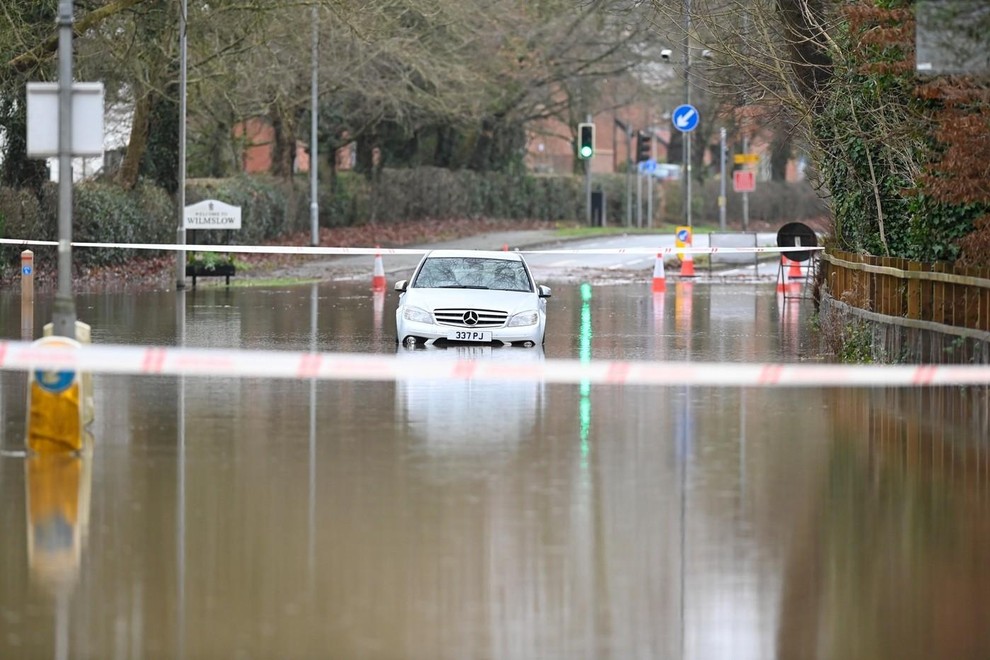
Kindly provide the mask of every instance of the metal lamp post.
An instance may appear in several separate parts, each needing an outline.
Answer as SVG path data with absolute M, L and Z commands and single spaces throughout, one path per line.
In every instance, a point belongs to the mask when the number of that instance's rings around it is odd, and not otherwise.
M 318 6 L 314 5 L 312 9 L 312 21 L 313 25 L 312 40 L 311 96 L 311 125 L 310 172 L 311 201 L 310 206 L 311 232 L 311 246 L 319 246 L 319 226 L 318 177 L 318 141 L 317 137 L 318 121 L 318 68 L 319 22 Z
M 187 0 L 182 0 L 180 7 L 180 113 L 179 122 L 179 158 L 177 202 L 178 210 L 177 243 L 183 247 L 186 242 L 186 236 L 184 219 L 186 174 L 186 109 L 187 65 Z M 176 272 L 176 289 L 183 289 L 185 285 L 185 268 L 186 252 L 180 249 L 177 253 Z
M 75 338 L 76 313 L 72 291 L 71 277 L 72 259 L 72 205 L 73 201 L 72 178 L 72 73 L 73 67 L 72 42 L 73 0 L 60 0 L 58 14 L 59 37 L 58 60 L 58 80 L 59 126 L 58 149 L 59 166 L 58 209 L 59 240 L 58 245 L 58 291 L 54 302 L 53 333 L 59 336 Z

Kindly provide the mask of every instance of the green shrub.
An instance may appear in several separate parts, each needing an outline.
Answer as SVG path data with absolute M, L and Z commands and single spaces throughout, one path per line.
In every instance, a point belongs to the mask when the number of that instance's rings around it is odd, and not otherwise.
M 540 219 L 550 221 L 583 221 L 585 217 L 585 180 L 581 176 L 492 173 L 426 167 L 413 169 L 387 169 L 377 173 L 372 181 L 354 172 L 337 173 L 333 187 L 324 180 L 320 186 L 319 222 L 321 226 L 351 226 L 373 222 L 393 223 L 438 218 Z M 229 178 L 189 180 L 186 189 L 186 205 L 213 198 L 242 208 L 242 230 L 197 230 L 186 235 L 187 244 L 259 244 L 285 233 L 303 231 L 310 227 L 308 178 L 302 176 L 290 181 L 272 177 L 243 175 Z M 174 196 L 145 182 L 129 192 L 109 182 L 87 181 L 74 186 L 73 240 L 104 243 L 175 243 L 179 221 Z M 5 238 L 57 240 L 57 184 L 49 183 L 36 195 L 29 191 L 0 188 L 0 231 Z M 751 218 L 779 222 L 815 216 L 823 207 L 808 184 L 765 184 L 750 196 Z M 606 224 L 613 226 L 625 224 L 627 180 L 623 174 L 595 174 L 592 187 L 606 192 Z M 657 182 L 653 224 L 682 222 L 683 212 L 679 182 Z M 116 265 L 136 256 L 156 256 L 164 253 L 115 249 L 74 249 L 74 262 L 79 265 Z M 696 188 L 694 207 L 698 221 L 717 219 L 717 181 Z M 0 248 L 0 268 L 5 270 L 19 263 L 20 247 Z M 39 258 L 56 260 L 55 247 L 34 249 Z M 729 196 L 730 219 L 738 203 L 738 196 Z

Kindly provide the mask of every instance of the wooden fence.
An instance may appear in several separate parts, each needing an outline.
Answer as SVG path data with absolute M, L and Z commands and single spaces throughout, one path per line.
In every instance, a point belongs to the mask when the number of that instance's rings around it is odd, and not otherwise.
M 945 263 L 929 264 L 898 258 L 872 256 L 833 250 L 828 250 L 822 256 L 824 283 L 831 297 L 855 308 L 881 315 L 911 320 L 910 325 L 937 330 L 942 326 L 990 334 L 990 269 L 964 268 Z

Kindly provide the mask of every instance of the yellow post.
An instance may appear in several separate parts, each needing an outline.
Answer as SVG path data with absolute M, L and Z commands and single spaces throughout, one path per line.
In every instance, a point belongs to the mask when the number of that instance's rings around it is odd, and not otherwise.
M 34 256 L 32 250 L 23 250 L 21 255 L 21 336 L 23 340 L 29 340 L 33 338 L 34 314 Z
M 26 444 L 29 451 L 36 454 L 79 452 L 84 449 L 83 435 L 84 425 L 81 386 L 78 374 L 73 370 L 53 371 L 34 369 L 29 373 L 27 431 Z M 79 348 L 80 344 L 73 339 L 52 336 L 41 338 L 34 342 L 35 347 Z
M 95 415 L 95 409 L 93 397 L 92 374 L 88 373 L 80 373 L 81 399 L 83 406 L 83 422 L 84 426 L 88 426 L 94 419 Z M 76 320 L 76 335 L 75 339 L 81 344 L 91 344 L 91 326 L 81 321 Z M 47 323 L 43 328 L 43 336 L 47 337 L 52 336 L 54 329 L 53 323 Z

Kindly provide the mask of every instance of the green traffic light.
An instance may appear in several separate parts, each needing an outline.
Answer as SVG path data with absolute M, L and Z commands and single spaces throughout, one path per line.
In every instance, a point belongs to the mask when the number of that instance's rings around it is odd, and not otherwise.
M 590 146 L 586 145 L 581 147 L 580 152 L 580 156 L 583 158 L 589 158 L 593 155 L 593 150 Z

